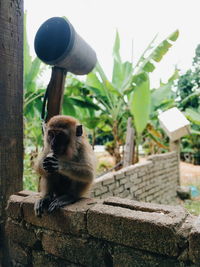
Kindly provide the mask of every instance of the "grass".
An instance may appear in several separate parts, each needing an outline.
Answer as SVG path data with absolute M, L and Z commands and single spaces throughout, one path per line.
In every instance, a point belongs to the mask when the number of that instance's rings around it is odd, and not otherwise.
M 193 197 L 190 199 L 183 201 L 182 205 L 192 214 L 195 215 L 200 215 L 200 196 L 196 197 Z M 194 184 L 187 184 L 187 186 L 195 186 L 200 192 L 200 185 L 198 181 L 198 183 L 194 182 L 192 183 Z
M 191 214 L 195 215 L 199 215 L 200 213 L 200 199 L 198 198 L 194 198 L 190 200 L 187 200 L 184 202 L 184 206 Z

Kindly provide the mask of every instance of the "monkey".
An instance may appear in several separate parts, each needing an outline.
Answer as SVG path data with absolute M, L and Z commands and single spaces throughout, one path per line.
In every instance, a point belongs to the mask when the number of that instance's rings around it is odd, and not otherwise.
M 41 217 L 45 210 L 50 213 L 57 209 L 73 203 L 85 196 L 93 182 L 95 174 L 95 158 L 94 153 L 88 141 L 82 126 L 77 119 L 70 116 L 60 115 L 55 115 L 46 124 L 44 135 L 44 147 L 36 162 L 35 166 L 36 172 L 40 175 L 39 190 L 41 193 L 41 198 L 35 202 L 34 208 L 36 216 Z

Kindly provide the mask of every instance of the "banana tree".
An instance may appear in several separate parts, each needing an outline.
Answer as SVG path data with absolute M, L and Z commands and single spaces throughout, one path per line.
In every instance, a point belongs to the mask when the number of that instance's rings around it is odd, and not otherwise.
M 107 77 L 99 63 L 97 65 L 95 69 L 92 73 L 88 74 L 86 84 L 95 97 L 97 102 L 102 109 L 101 120 L 110 128 L 110 132 L 113 136 L 113 147 L 114 149 L 113 154 L 117 165 L 121 160 L 120 146 L 123 142 L 124 131 L 122 130 L 127 118 L 130 114 L 127 108 L 126 99 L 127 94 L 124 94 L 124 91 L 128 89 L 131 83 L 132 68 L 132 64 L 128 62 L 122 63 L 119 52 L 119 37 L 118 33 L 117 33 L 113 50 L 114 63 L 112 79 L 112 82 L 109 81 Z
M 114 155 L 117 163 L 121 160 L 120 145 L 124 142 L 123 137 L 126 130 L 126 121 L 129 116 L 132 115 L 138 138 L 142 134 L 148 123 L 151 109 L 151 94 L 149 74 L 151 72 L 155 69 L 155 62 L 159 62 L 169 49 L 178 37 L 178 31 L 176 31 L 158 45 L 154 46 L 155 38 L 152 41 L 142 55 L 135 66 L 129 62 L 123 62 L 120 55 L 120 39 L 117 31 L 113 51 L 113 57 L 114 61 L 113 68 L 112 81 L 109 81 L 99 63 L 97 65 L 94 71 L 87 76 L 86 84 L 88 88 L 93 94 L 102 111 L 106 119 L 106 123 L 110 126 L 113 137 Z
M 172 87 L 174 80 L 177 79 L 177 72 L 175 72 L 173 76 L 169 79 L 167 84 L 162 84 L 159 90 L 155 93 L 155 91 L 151 89 L 149 79 L 149 73 L 153 72 L 156 68 L 155 64 L 161 61 L 163 57 L 168 51 L 169 49 L 177 39 L 179 35 L 178 29 L 156 46 L 155 47 L 155 43 L 156 37 L 154 37 L 136 64 L 133 74 L 131 91 L 130 106 L 131 112 L 134 118 L 134 122 L 138 135 L 141 135 L 145 128 L 148 122 L 150 117 L 152 101 L 154 103 L 154 98 L 156 93 L 158 98 L 158 95 L 162 96 L 164 91 L 168 91 L 168 89 Z M 161 99 L 156 99 L 160 101 Z
M 29 117 L 34 118 L 36 113 L 40 112 L 41 108 L 42 101 L 41 100 L 45 89 L 37 86 L 37 80 L 38 78 L 42 73 L 44 69 L 44 64 L 42 67 L 40 59 L 38 58 L 32 59 L 31 55 L 30 54 L 30 49 L 27 38 L 26 22 L 27 20 L 27 13 L 25 13 L 24 16 L 24 113 L 25 117 Z
M 147 124 L 147 126 L 143 133 L 143 141 L 146 152 L 149 154 L 161 153 L 161 152 L 169 150 L 168 141 L 167 137 L 161 128 L 157 119 L 160 111 L 164 111 L 175 106 L 177 106 L 176 98 L 176 94 L 173 89 L 174 87 L 175 82 L 179 76 L 179 72 L 178 69 L 175 69 L 174 72 L 171 77 L 170 76 L 168 80 L 165 84 L 161 81 L 160 80 L 160 85 L 159 87 L 155 89 L 151 89 L 151 100 L 149 120 Z

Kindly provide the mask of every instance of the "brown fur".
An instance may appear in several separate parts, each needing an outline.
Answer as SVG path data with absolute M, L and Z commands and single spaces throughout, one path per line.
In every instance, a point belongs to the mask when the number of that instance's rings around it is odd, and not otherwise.
M 95 169 L 94 154 L 90 146 L 86 137 L 85 133 L 79 137 L 76 136 L 76 126 L 80 124 L 75 118 L 68 116 L 58 115 L 50 119 L 46 126 L 44 137 L 44 148 L 38 159 L 36 163 L 36 169 L 37 173 L 41 176 L 40 181 L 40 189 L 42 197 L 51 196 L 56 196 L 68 195 L 74 197 L 78 199 L 86 194 L 93 181 L 95 173 Z M 65 151 L 62 155 L 58 155 L 57 158 L 59 167 L 58 171 L 52 173 L 48 173 L 43 167 L 43 161 L 52 151 L 47 139 L 48 130 L 52 130 L 64 132 L 68 131 L 70 140 L 69 143 L 65 149 Z

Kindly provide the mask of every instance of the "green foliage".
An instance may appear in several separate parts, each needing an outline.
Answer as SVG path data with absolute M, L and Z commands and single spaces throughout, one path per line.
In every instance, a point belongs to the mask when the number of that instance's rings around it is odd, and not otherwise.
M 182 152 L 189 152 L 193 154 L 193 163 L 197 162 L 196 161 L 195 157 L 200 157 L 200 113 L 200 65 L 200 45 L 198 45 L 195 51 L 195 55 L 193 59 L 192 67 L 185 74 L 181 75 L 178 81 L 177 88 L 178 106 L 185 114 L 188 119 L 191 123 L 191 134 L 187 136 L 182 139 Z
M 200 112 L 197 111 L 191 108 L 187 108 L 185 112 L 185 114 L 190 121 L 195 124 L 199 126 L 200 126 Z
M 25 138 L 24 142 L 25 144 L 24 167 L 24 188 L 30 190 L 36 190 L 37 179 L 36 175 L 33 170 L 33 155 L 37 156 L 37 152 L 42 145 L 42 135 L 40 115 L 42 106 L 42 102 L 45 89 L 38 87 L 37 82 L 38 77 L 40 76 L 44 68 L 42 67 L 41 62 L 38 58 L 32 59 L 30 53 L 30 49 L 28 43 L 27 37 L 26 22 L 27 15 L 25 12 L 24 17 L 24 128 Z
M 26 153 L 25 152 L 24 161 L 24 171 L 23 188 L 27 190 L 36 191 L 37 191 L 38 178 L 33 169 L 33 166 L 31 164 L 32 160 L 30 155 L 30 151 Z
M 141 134 L 145 128 L 149 119 L 150 109 L 151 100 L 151 96 L 149 78 L 147 74 L 145 73 L 141 73 L 139 74 L 134 76 L 133 82 L 137 85 L 132 95 L 131 102 L 130 100 L 130 105 L 131 113 L 133 114 L 134 118 L 134 123 L 138 134 Z
M 187 200 L 184 202 L 184 206 L 191 214 L 199 216 L 200 212 L 199 198 L 198 200 L 198 197 L 197 199 Z
M 163 103 L 168 99 L 174 81 L 177 77 L 177 71 L 169 80 L 167 84 L 162 84 L 160 90 L 163 91 L 159 94 L 150 88 L 149 76 L 149 72 L 152 72 L 155 68 L 155 62 L 159 62 L 167 52 L 172 45 L 172 44 L 178 37 L 178 31 L 176 31 L 156 46 L 155 43 L 155 37 L 149 45 L 140 58 L 135 67 L 129 62 L 123 62 L 120 55 L 120 40 L 118 32 L 116 34 L 113 50 L 113 66 L 112 81 L 109 81 L 100 64 L 98 63 L 94 71 L 87 76 L 86 85 L 97 102 L 99 107 L 101 107 L 100 112 L 106 124 L 110 126 L 110 133 L 113 137 L 113 144 L 115 153 L 119 154 L 119 147 L 121 143 L 123 145 L 126 128 L 127 117 L 132 116 L 133 120 L 138 136 L 144 132 L 150 117 L 152 111 L 153 113 L 156 107 L 151 104 L 151 99 L 155 100 L 156 96 L 158 101 L 162 98 Z M 165 98 L 161 95 L 165 91 Z M 114 155 L 116 159 L 118 156 L 120 161 L 119 155 Z
M 175 73 L 169 80 L 167 84 L 161 84 L 160 88 L 156 90 L 150 90 L 150 87 L 148 73 L 153 72 L 156 67 L 154 62 L 160 62 L 163 57 L 168 51 L 172 44 L 172 43 L 176 41 L 179 35 L 178 29 L 156 46 L 155 43 L 156 38 L 155 36 L 139 59 L 134 70 L 132 80 L 133 84 L 132 85 L 133 90 L 135 89 L 132 97 L 132 101 L 130 102 L 131 106 L 131 110 L 134 117 L 134 121 L 137 132 L 141 134 L 146 127 L 151 113 L 150 112 L 154 110 L 153 105 L 160 104 L 160 100 L 166 100 L 166 94 L 171 94 L 171 89 L 174 81 L 177 77 Z M 137 97 L 134 101 L 134 93 Z
M 139 73 L 144 71 L 146 72 L 150 72 L 154 71 L 156 67 L 155 64 L 156 62 L 160 62 L 165 54 L 167 53 L 169 49 L 172 45 L 177 39 L 179 35 L 179 31 L 177 30 L 174 32 L 169 36 L 161 42 L 156 46 L 155 45 L 155 41 L 157 36 L 156 35 L 147 47 L 139 59 L 136 65 L 137 72 L 135 73 Z
M 184 74 L 180 76 L 177 87 L 177 94 L 181 101 L 180 106 L 181 109 L 184 110 L 191 107 L 196 109 L 199 107 L 200 103 L 199 97 L 200 95 L 200 46 L 199 44 L 196 49 L 194 58 L 193 59 L 192 68 L 190 69 Z

